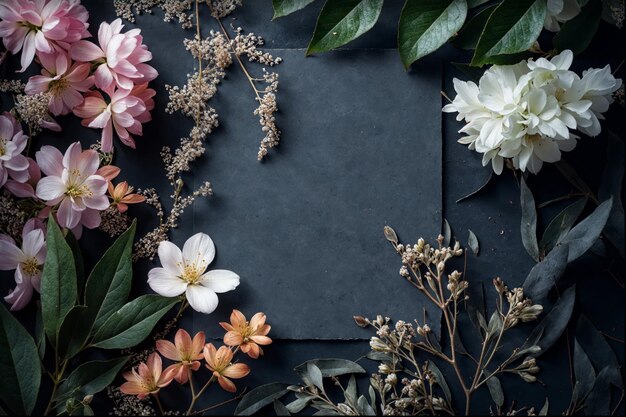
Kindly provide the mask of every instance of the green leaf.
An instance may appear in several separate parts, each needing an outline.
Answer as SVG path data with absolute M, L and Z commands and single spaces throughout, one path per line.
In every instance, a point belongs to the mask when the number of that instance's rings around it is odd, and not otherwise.
M 359 413 L 359 415 L 366 416 L 375 416 L 376 414 L 374 410 L 370 405 L 367 400 L 365 396 L 362 395 L 358 398 L 357 403 L 357 409 Z
M 491 14 L 497 5 L 491 5 L 482 10 L 470 19 L 469 19 L 460 31 L 457 37 L 454 37 L 453 44 L 458 47 L 466 50 L 475 49 L 481 34 Z
M 350 377 L 348 384 L 345 390 L 345 399 L 346 403 L 354 407 L 356 406 L 357 402 L 357 385 L 355 377 L 353 373 Z
M 592 390 L 588 395 L 584 403 L 585 415 L 592 416 L 594 415 L 599 416 L 612 415 L 611 410 L 611 382 L 613 371 L 609 365 L 600 371 L 596 376 Z
M 317 21 L 313 36 L 309 44 L 306 54 L 309 55 L 318 52 L 328 51 L 344 45 L 360 36 L 371 29 L 378 19 L 383 5 L 383 0 L 327 0 L 322 9 Z
M 89 310 L 89 315 L 93 324 L 95 334 L 111 315 L 123 306 L 127 299 L 130 292 L 132 281 L 132 249 L 136 226 L 136 221 L 133 221 L 132 226 L 121 235 L 105 253 L 98 263 L 96 264 L 87 281 L 85 293 L 85 303 Z
M 524 282 L 523 287 L 525 295 L 537 303 L 542 303 L 545 298 L 556 282 L 563 274 L 568 264 L 569 247 L 566 243 L 558 246 L 552 251 L 540 262 L 532 268 Z
M 48 222 L 46 242 L 47 246 L 47 254 L 41 278 L 41 293 L 42 315 L 45 331 L 52 344 L 56 347 L 58 333 L 64 318 L 77 302 L 77 287 L 76 268 L 71 249 L 54 219 L 51 215 Z
M 590 0 L 587 4 L 576 17 L 564 23 L 554 37 L 553 42 L 553 46 L 559 51 L 570 49 L 574 54 L 578 54 L 584 51 L 590 44 L 599 26 L 602 12 L 602 0 Z
M 57 355 L 63 359 L 68 359 L 73 357 L 80 352 L 90 334 L 91 325 L 88 319 L 88 310 L 86 306 L 75 306 L 66 316 L 59 331 L 59 339 L 57 349 Z
M 538 416 L 547 416 L 549 412 L 549 400 L 547 396 L 544 404 L 540 410 L 538 414 Z
M 621 367 L 616 355 L 604 336 L 603 336 L 585 315 L 580 315 L 576 328 L 576 337 L 578 341 L 588 354 L 591 361 L 596 369 L 610 368 L 607 372 L 611 383 L 623 390 L 623 383 L 621 375 Z
M 485 380 L 492 398 L 497 407 L 500 408 L 504 403 L 504 395 L 502 389 L 501 384 L 499 380 L 495 375 Z
M 562 175 L 576 188 L 581 192 L 589 197 L 593 196 L 593 192 L 590 188 L 585 182 L 578 174 L 574 168 L 570 165 L 563 159 L 562 159 L 554 164 Z
M 414 62 L 422 57 L 435 51 L 456 34 L 463 24 L 467 14 L 467 5 L 466 0 L 407 0 L 402 10 L 398 28 L 398 48 L 403 63 L 406 69 Z
M 469 234 L 468 239 L 468 245 L 475 255 L 478 255 L 480 249 L 478 240 L 476 236 L 472 230 L 468 229 Z
M 494 311 L 489 321 L 489 323 L 487 329 L 487 337 L 493 336 L 501 331 L 503 324 L 502 319 L 500 314 L 497 310 L 495 311 Z
M 444 217 L 443 222 L 443 234 L 444 238 L 443 243 L 444 246 L 449 246 L 451 242 L 452 236 L 451 226 L 450 225 L 448 221 Z
M 592 247 L 599 237 L 607 222 L 612 207 L 613 201 L 612 197 L 598 206 L 592 213 L 577 225 L 563 238 L 562 243 L 567 243 L 569 247 L 569 253 L 568 262 L 572 262 L 581 256 Z
M 472 65 L 479 66 L 493 62 L 494 57 L 522 52 L 532 47 L 542 30 L 546 13 L 546 0 L 503 0 L 496 8 L 489 18 L 479 39 L 472 61 Z
M 293 402 L 289 403 L 286 407 L 290 412 L 295 414 L 298 413 L 308 406 L 311 401 L 312 401 L 313 397 L 309 396 L 304 396 L 300 398 L 296 398 Z
M 488 2 L 489 0 L 469 0 L 467 1 L 468 5 L 468 8 L 474 8 Z
M 81 399 L 86 395 L 94 395 L 103 390 L 112 383 L 129 358 L 129 356 L 103 361 L 93 361 L 84 363 L 77 367 L 63 382 L 59 387 L 55 396 L 55 402 L 61 402 L 73 397 Z
M 440 386 L 444 394 L 446 400 L 450 405 L 452 398 L 451 392 L 443 374 L 441 371 L 433 361 L 428 361 L 428 369 L 432 372 L 436 379 L 436 384 Z
M 328 359 L 316 359 L 305 362 L 294 369 L 300 376 L 306 372 L 308 364 L 311 363 L 315 365 L 320 369 L 322 376 L 326 378 L 348 374 L 365 373 L 365 369 L 358 364 L 352 361 L 344 359 L 335 359 L 332 358 Z
M 305 382 L 312 384 L 323 392 L 324 392 L 323 379 L 322 374 L 319 368 L 314 364 L 308 361 L 307 366 L 307 371 L 302 377 L 308 381 Z
M 77 299 L 80 299 L 82 293 L 83 294 L 85 282 L 85 276 L 84 263 L 81 251 L 77 240 L 72 232 L 68 229 L 65 239 L 69 246 L 72 252 L 74 260 L 77 277 Z
M 572 402 L 576 404 L 583 401 L 591 391 L 595 383 L 596 373 L 587 354 L 575 338 L 574 341 L 574 350 L 573 361 L 574 375 L 576 382 L 572 396 Z
M 537 226 L 537 213 L 534 198 L 523 177 L 522 176 L 520 183 L 520 188 L 521 192 L 520 197 L 522 214 L 521 221 L 521 236 L 523 245 L 527 252 L 535 261 L 539 262 L 539 253 L 536 230 Z
M 288 385 L 281 383 L 270 383 L 257 387 L 246 394 L 241 400 L 237 406 L 234 415 L 252 415 L 267 405 L 273 403 L 273 401 L 285 395 L 288 391 L 287 389 Z
M 284 404 L 278 400 L 274 400 L 273 403 L 275 412 L 277 416 L 291 416 L 291 414 Z
M 541 355 L 549 349 L 559 338 L 565 330 L 571 318 L 574 308 L 576 295 L 575 286 L 570 286 L 561 296 L 550 311 L 533 330 L 527 340 L 533 340 L 532 344 L 540 347 L 541 351 L 532 354 L 532 356 L 537 357 Z M 533 341 L 540 335 L 540 339 L 536 342 Z M 530 347 L 525 344 L 524 347 Z
M 273 11 L 274 11 L 273 19 L 286 16 L 292 13 L 302 9 L 311 3 L 316 0 L 272 0 Z
M 42 314 L 40 306 L 38 306 L 35 321 L 35 340 L 40 360 L 44 359 L 46 348 L 46 339 L 45 330 L 43 325 Z
M 37 347 L 32 337 L 4 306 L 0 304 L 0 400 L 10 408 L 17 415 L 30 415 L 34 408 L 39 390 L 41 379 L 41 367 Z
M 142 296 L 128 303 L 112 315 L 108 319 L 94 336 L 92 346 L 107 349 L 123 349 L 133 347 L 145 339 L 150 333 L 156 324 L 171 308 L 171 307 L 181 300 L 177 298 L 166 298 L 156 295 L 151 294 Z
M 607 148 L 607 158 L 598 193 L 598 197 L 603 200 L 607 199 L 612 195 L 614 200 L 610 214 L 603 232 L 608 239 L 618 250 L 622 258 L 626 258 L 625 249 L 625 220 L 624 207 L 621 199 L 622 187 L 622 183 L 624 175 L 624 143 L 617 135 L 610 131 L 607 138 L 608 145 Z
M 543 255 L 547 253 L 568 234 L 573 225 L 582 212 L 587 202 L 587 198 L 585 197 L 578 200 L 564 209 L 555 217 L 553 219 L 546 228 L 539 244 L 540 251 Z

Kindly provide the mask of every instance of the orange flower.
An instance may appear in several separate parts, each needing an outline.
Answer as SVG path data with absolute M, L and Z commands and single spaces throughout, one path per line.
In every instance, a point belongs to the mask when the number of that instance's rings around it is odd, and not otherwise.
M 209 343 L 205 345 L 203 352 L 207 364 L 207 368 L 213 372 L 213 376 L 217 378 L 218 382 L 223 389 L 229 392 L 236 392 L 236 385 L 228 378 L 238 379 L 242 378 L 249 374 L 250 369 L 246 364 L 240 363 L 232 364 L 233 354 L 232 350 L 225 346 L 221 346 L 217 351 L 213 344 Z
M 140 203 L 145 201 L 145 197 L 139 194 L 132 193 L 133 191 L 133 187 L 128 185 L 129 184 L 125 181 L 118 184 L 114 187 L 110 180 L 108 183 L 108 190 L 109 194 L 112 199 L 112 205 L 114 205 L 118 208 L 119 212 L 123 213 L 127 211 L 128 207 L 127 205 L 130 204 Z
M 273 342 L 267 335 L 271 329 L 270 325 L 265 324 L 266 319 L 266 315 L 261 312 L 255 314 L 249 323 L 241 312 L 237 310 L 233 310 L 230 317 L 231 324 L 223 322 L 219 323 L 227 332 L 224 338 L 224 344 L 231 346 L 240 346 L 242 352 L 246 353 L 252 358 L 256 359 L 264 353 L 259 345 L 268 345 Z
M 149 394 L 156 394 L 162 388 L 170 384 L 173 378 L 173 374 L 162 372 L 162 358 L 156 353 L 152 353 L 148 358 L 146 363 L 140 363 L 138 367 L 124 373 L 123 377 L 128 381 L 121 385 L 120 389 L 124 394 L 133 395 L 137 395 L 138 398 L 142 399 L 146 398 Z
M 165 371 L 166 374 L 172 373 L 175 380 L 181 384 L 185 384 L 188 380 L 189 373 L 189 369 L 195 371 L 199 369 L 200 365 L 200 361 L 203 357 L 203 349 L 205 342 L 205 336 L 204 332 L 197 333 L 192 340 L 188 332 L 183 329 L 179 329 L 175 336 L 175 344 L 166 340 L 157 340 L 156 345 L 158 352 L 166 358 L 178 362 L 169 366 Z
M 105 178 L 107 181 L 111 181 L 118 176 L 121 170 L 120 168 L 113 165 L 107 165 L 100 167 L 96 172 L 96 174 L 101 176 Z

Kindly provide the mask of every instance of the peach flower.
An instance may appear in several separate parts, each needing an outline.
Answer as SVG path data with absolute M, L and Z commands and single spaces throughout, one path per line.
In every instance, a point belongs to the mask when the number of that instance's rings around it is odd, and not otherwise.
M 265 324 L 266 316 L 264 313 L 260 312 L 254 315 L 249 323 L 241 312 L 235 309 L 231 314 L 230 319 L 230 323 L 221 322 L 220 324 L 227 332 L 224 338 L 224 344 L 231 346 L 239 346 L 242 352 L 246 353 L 252 358 L 256 359 L 264 353 L 259 345 L 268 345 L 273 342 L 267 335 L 271 329 L 270 325 Z
M 233 354 L 232 350 L 226 346 L 222 346 L 217 350 L 213 344 L 209 343 L 205 345 L 203 352 L 204 356 L 207 363 L 206 367 L 213 372 L 213 376 L 217 379 L 220 386 L 225 390 L 229 392 L 236 392 L 236 385 L 228 378 L 237 379 L 242 378 L 249 374 L 250 369 L 246 364 L 240 363 L 232 364 Z
M 181 384 L 187 383 L 189 374 L 189 370 L 195 371 L 200 368 L 200 361 L 203 357 L 203 349 L 205 342 L 205 336 L 204 332 L 198 332 L 192 340 L 188 332 L 183 329 L 179 329 L 175 336 L 175 343 L 165 340 L 158 340 L 156 343 L 157 350 L 162 356 L 177 363 L 169 366 L 164 373 L 172 373 L 175 380 Z
M 173 374 L 166 372 L 162 372 L 162 358 L 156 353 L 152 353 L 148 358 L 146 363 L 140 363 L 137 368 L 134 368 L 130 371 L 123 374 L 127 382 L 120 386 L 120 391 L 128 395 L 135 395 L 142 400 L 152 394 L 157 394 L 160 389 L 170 384 L 173 379 Z

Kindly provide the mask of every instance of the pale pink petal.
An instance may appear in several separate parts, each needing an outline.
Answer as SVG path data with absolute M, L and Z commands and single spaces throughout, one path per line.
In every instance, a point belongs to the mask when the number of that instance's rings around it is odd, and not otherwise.
M 18 311 L 22 309 L 27 306 L 32 298 L 33 291 L 33 287 L 30 282 L 23 282 L 19 284 L 12 290 L 8 293 L 10 294 L 3 298 L 8 303 L 12 305 L 10 309 L 12 311 Z
M 88 208 L 82 212 L 80 223 L 90 229 L 96 228 L 100 225 L 101 221 L 100 211 Z M 77 239 L 79 238 L 77 235 Z
M 35 45 L 35 41 L 36 33 L 31 31 L 26 36 L 23 46 L 20 63 L 22 67 L 19 72 L 24 72 L 26 69 L 32 62 L 34 58 L 36 49 Z
M 110 119 L 102 131 L 101 140 L 102 152 L 111 152 L 113 149 L 113 131 L 112 122 Z
M 97 69 L 95 73 L 95 84 L 99 89 L 107 90 L 114 82 L 113 76 L 110 70 L 106 64 L 101 64 Z
M 28 233 L 24 236 L 22 245 L 24 254 L 27 258 L 34 258 L 39 252 L 45 244 L 45 239 L 43 231 L 39 229 L 37 229 Z
M 100 196 L 91 198 L 83 198 L 83 201 L 86 207 L 97 210 L 104 210 L 108 208 L 110 204 L 108 198 L 105 194 Z
M 64 195 L 66 188 L 65 184 L 60 177 L 54 176 L 50 176 L 42 178 L 38 183 L 36 190 L 36 196 L 45 201 L 50 201 L 58 198 Z
M 56 148 L 48 145 L 44 145 L 36 154 L 37 163 L 42 172 L 49 176 L 56 176 L 60 177 L 62 173 L 63 169 L 63 156 L 60 151 Z
M 28 95 L 32 95 L 46 91 L 47 91 L 49 82 L 50 82 L 51 78 L 46 76 L 41 75 L 37 75 L 29 78 L 29 79 L 25 87 L 25 93 Z
M 0 242 L 0 270 L 12 270 L 16 269 L 20 262 L 23 256 L 23 252 L 12 242 L 2 239 Z
M 85 62 L 94 61 L 105 56 L 103 51 L 96 45 L 91 42 L 83 40 L 81 40 L 72 44 L 70 51 L 71 58 L 77 61 L 81 62 Z
M 81 216 L 81 212 L 76 210 L 72 207 L 72 203 L 70 198 L 65 198 L 61 203 L 57 212 L 57 217 L 59 226 L 71 229 L 75 227 L 79 224 Z

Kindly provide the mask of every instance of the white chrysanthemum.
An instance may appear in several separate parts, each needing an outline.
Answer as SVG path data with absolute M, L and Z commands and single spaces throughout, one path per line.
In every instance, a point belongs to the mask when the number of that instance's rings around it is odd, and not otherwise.
M 505 159 L 510 159 L 515 168 L 537 174 L 544 162 L 555 162 L 561 159 L 561 152 L 574 150 L 578 136 L 572 132 L 577 130 L 590 136 L 595 136 L 600 133 L 600 120 L 612 101 L 612 93 L 620 87 L 622 81 L 613 77 L 608 66 L 602 69 L 591 69 L 584 72 L 582 78 L 569 69 L 573 60 L 572 52 L 567 50 L 549 60 L 544 58 L 507 66 L 494 65 L 484 73 L 478 84 L 454 79 L 454 85 L 457 95 L 452 102 L 443 108 L 443 112 L 458 112 L 457 120 L 463 120 L 467 123 L 459 132 L 465 134 L 459 141 L 470 149 L 483 154 L 483 166 L 491 162 L 494 172 L 501 174 Z

